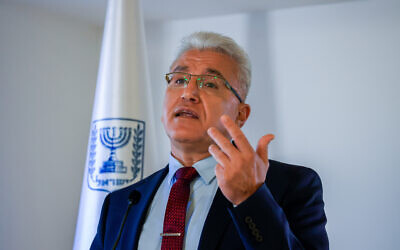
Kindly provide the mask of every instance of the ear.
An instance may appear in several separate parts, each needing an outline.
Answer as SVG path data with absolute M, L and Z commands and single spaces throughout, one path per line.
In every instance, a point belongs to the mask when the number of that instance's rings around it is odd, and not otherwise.
M 239 103 L 238 112 L 238 114 L 236 118 L 236 123 L 240 128 L 244 125 L 248 118 L 250 114 L 251 109 L 249 104 L 243 103 Z

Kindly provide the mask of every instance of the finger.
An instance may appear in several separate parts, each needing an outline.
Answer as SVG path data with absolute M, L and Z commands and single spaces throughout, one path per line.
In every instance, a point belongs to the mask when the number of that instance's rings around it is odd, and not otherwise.
M 221 120 L 221 122 L 235 142 L 239 151 L 244 152 L 254 152 L 252 147 L 251 146 L 251 145 L 244 134 L 241 130 L 234 122 L 230 117 L 226 115 L 222 115 Z
M 219 164 L 217 164 L 215 168 L 215 172 L 218 183 L 218 185 L 221 185 L 221 181 L 223 181 L 225 177 L 224 176 L 224 171 L 225 171 L 223 167 L 224 166 L 222 166 Z
M 260 139 L 258 142 L 257 148 L 256 151 L 259 156 L 263 161 L 264 163 L 268 163 L 268 146 L 270 142 L 274 139 L 274 135 L 272 134 L 267 134 L 260 138 Z
M 208 150 L 212 156 L 216 159 L 217 162 L 223 166 L 229 166 L 230 161 L 227 155 L 222 151 L 221 151 L 219 147 L 213 144 L 211 145 L 210 145 Z
M 212 127 L 207 130 L 207 131 L 209 135 L 219 147 L 229 158 L 235 154 L 236 152 L 237 154 L 237 149 L 231 144 L 230 140 L 223 135 L 219 130 L 214 127 Z

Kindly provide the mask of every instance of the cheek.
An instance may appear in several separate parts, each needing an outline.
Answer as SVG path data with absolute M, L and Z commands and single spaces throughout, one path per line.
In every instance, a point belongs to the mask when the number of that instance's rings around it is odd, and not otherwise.
M 237 116 L 238 111 L 237 107 L 238 106 L 233 103 L 230 103 L 226 104 L 223 108 L 223 114 L 225 114 L 229 116 L 232 120 L 235 120 Z
M 231 119 L 235 121 L 237 116 L 237 107 L 234 103 L 226 102 L 221 103 L 215 103 L 215 105 L 211 105 L 207 107 L 208 111 L 208 115 L 210 120 L 215 125 L 209 124 L 212 126 L 216 126 L 222 130 L 223 126 L 220 120 L 221 116 L 225 114 L 226 115 L 228 115 Z
M 162 122 L 164 126 L 165 126 L 168 120 L 168 114 L 170 113 L 172 104 L 172 96 L 166 92 L 164 96 L 164 98 L 162 106 L 161 122 Z
M 181 95 L 182 94 L 178 92 L 180 91 L 170 91 L 167 89 L 164 95 L 164 101 L 163 99 L 162 109 L 161 120 L 164 125 L 164 127 L 166 126 L 171 118 L 171 113 L 172 115 L 175 106 L 179 103 Z

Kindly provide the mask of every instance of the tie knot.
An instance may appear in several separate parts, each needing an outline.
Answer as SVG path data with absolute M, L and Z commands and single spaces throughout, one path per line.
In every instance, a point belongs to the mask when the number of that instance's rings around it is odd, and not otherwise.
M 187 181 L 191 182 L 198 174 L 195 168 L 193 167 L 182 167 L 176 171 L 175 175 L 177 179 L 178 180 Z

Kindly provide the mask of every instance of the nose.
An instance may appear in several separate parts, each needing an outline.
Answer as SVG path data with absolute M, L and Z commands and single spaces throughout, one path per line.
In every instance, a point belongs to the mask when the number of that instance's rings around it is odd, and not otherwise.
M 199 101 L 199 91 L 195 77 L 192 77 L 192 78 L 188 84 L 183 90 L 181 97 L 184 101 L 190 101 L 188 102 L 198 103 Z

